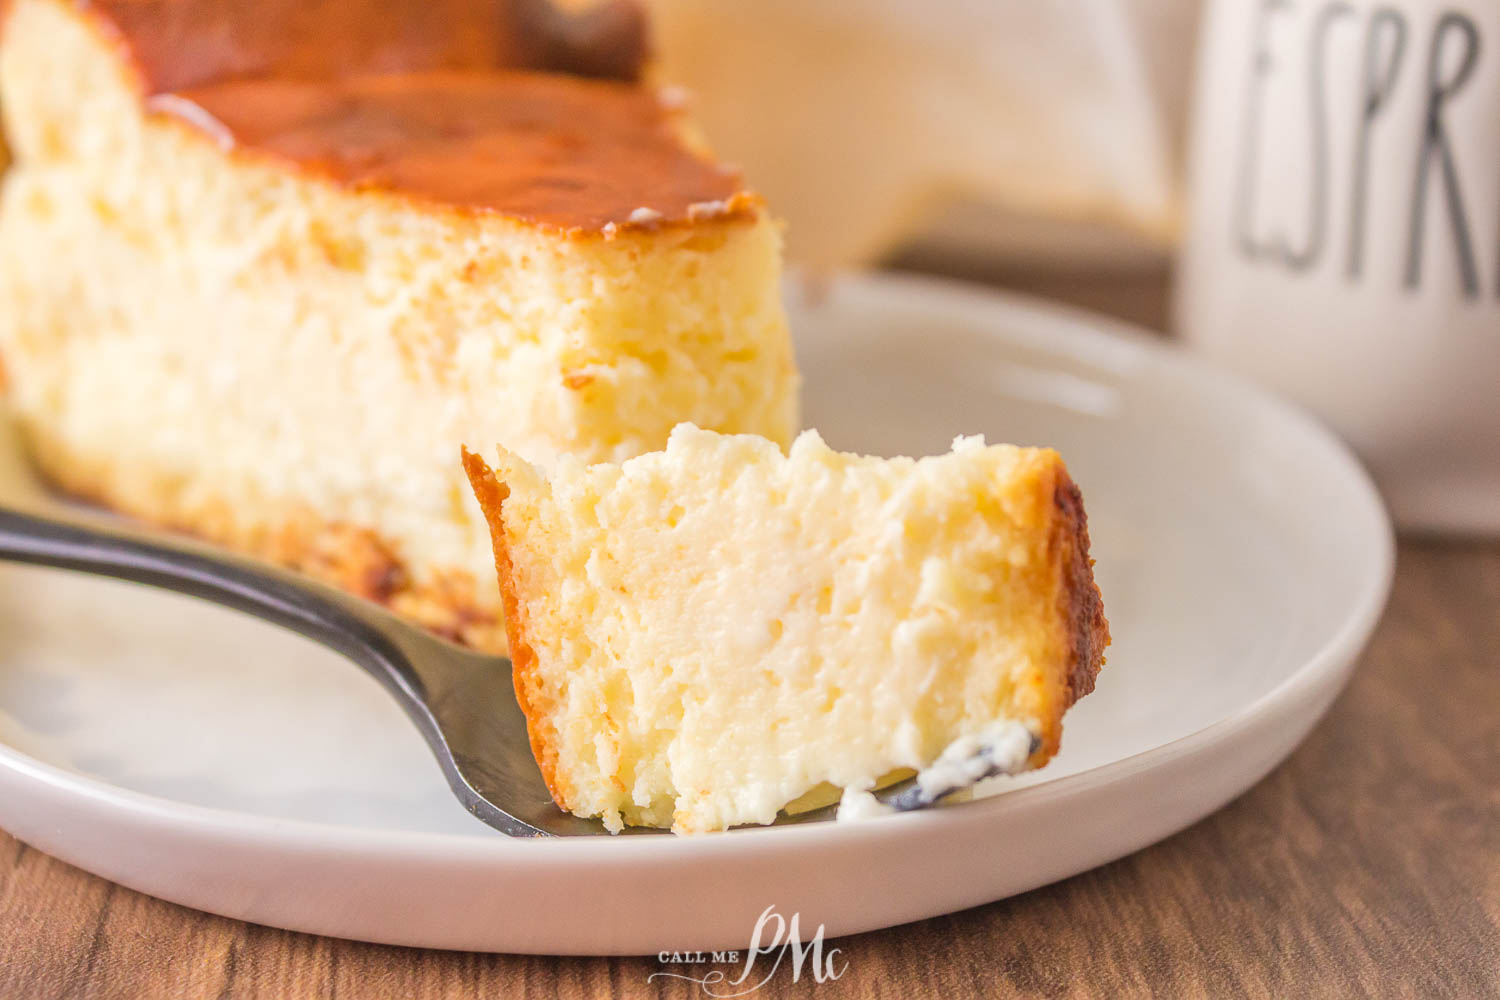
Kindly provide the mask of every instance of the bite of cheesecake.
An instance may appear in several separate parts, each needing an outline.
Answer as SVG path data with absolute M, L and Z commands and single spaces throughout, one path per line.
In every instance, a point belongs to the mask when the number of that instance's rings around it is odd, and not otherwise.
M 665 449 L 613 465 L 563 457 L 547 472 L 502 449 L 494 471 L 473 453 L 463 456 L 470 480 L 490 523 L 512 654 L 515 686 L 542 772 L 559 807 L 619 830 L 624 825 L 670 826 L 681 834 L 772 822 L 786 804 L 827 783 L 854 799 L 891 771 L 928 768 L 953 744 L 1009 725 L 1025 727 L 1030 767 L 1042 765 L 1058 751 L 1063 711 L 1093 687 L 1109 637 L 1091 561 L 1080 493 L 1055 452 L 958 439 L 951 453 L 917 460 L 872 458 L 834 452 L 813 432 L 802 433 L 786 455 L 771 441 L 748 435 L 723 435 L 684 425 L 675 429 Z

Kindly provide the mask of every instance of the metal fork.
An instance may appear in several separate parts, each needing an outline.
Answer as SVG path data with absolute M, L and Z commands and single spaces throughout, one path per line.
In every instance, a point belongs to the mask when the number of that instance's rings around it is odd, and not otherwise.
M 304 635 L 340 653 L 372 674 L 398 701 L 429 745 L 453 793 L 472 815 L 501 832 L 516 837 L 598 835 L 606 832 L 601 822 L 568 815 L 554 804 L 532 754 L 524 717 L 515 699 L 510 661 L 460 647 L 403 620 L 381 607 L 295 573 L 192 540 L 151 530 L 52 500 L 39 492 L 28 499 L 24 508 L 0 507 L 0 560 L 55 567 L 122 579 L 182 593 L 244 612 Z M 878 797 L 896 812 L 926 807 L 963 786 L 931 788 L 910 779 L 878 792 Z M 778 825 L 833 819 L 836 806 L 778 818 Z M 973 781 L 1002 771 L 998 767 L 975 767 Z
M 475 817 L 508 835 L 523 837 L 603 833 L 602 825 L 566 814 L 554 805 L 531 753 L 524 718 L 515 700 L 509 661 L 457 646 L 402 620 L 381 607 L 289 571 L 183 538 L 154 532 L 50 502 L 44 511 L 0 507 L 0 559 L 109 576 L 187 594 L 238 610 L 302 634 L 346 656 L 373 675 L 400 703 L 432 750 L 454 794 Z

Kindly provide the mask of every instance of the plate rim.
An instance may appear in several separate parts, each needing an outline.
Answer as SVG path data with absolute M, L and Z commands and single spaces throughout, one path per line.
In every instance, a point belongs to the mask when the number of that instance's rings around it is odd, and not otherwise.
M 1336 627 L 1306 660 L 1273 688 L 1194 732 L 1081 771 L 948 808 L 883 817 L 876 823 L 840 824 L 827 823 L 735 830 L 724 836 L 654 836 L 517 839 L 477 826 L 472 834 L 353 826 L 273 816 L 175 800 L 128 788 L 37 759 L 0 740 L 0 767 L 23 780 L 38 782 L 54 792 L 80 798 L 113 814 L 155 824 L 167 824 L 210 836 L 275 845 L 299 853 L 336 848 L 342 854 L 376 855 L 390 859 L 443 857 L 468 863 L 506 860 L 511 851 L 596 853 L 614 862 L 659 861 L 670 851 L 678 861 L 689 853 L 716 855 L 759 847 L 791 850 L 832 835 L 855 842 L 902 837 L 963 818 L 978 821 L 985 813 L 1071 796 L 1188 755 L 1206 753 L 1267 718 L 1293 714 L 1303 698 L 1323 685 L 1334 684 L 1330 703 L 1349 678 L 1384 609 L 1394 579 L 1395 535 L 1387 510 L 1366 469 L 1332 431 L 1292 403 L 1132 323 L 1030 295 L 943 278 L 893 272 L 847 273 L 827 280 L 789 276 L 788 294 L 810 300 L 805 308 L 816 309 L 846 293 L 868 302 L 887 297 L 987 314 L 990 322 L 1009 315 L 1035 327 L 1038 316 L 1048 323 L 1048 344 L 1093 360 L 1125 343 L 1146 358 L 1194 381 L 1209 381 L 1247 407 L 1295 426 L 1310 445 L 1323 451 L 1373 524 L 1372 568 Z

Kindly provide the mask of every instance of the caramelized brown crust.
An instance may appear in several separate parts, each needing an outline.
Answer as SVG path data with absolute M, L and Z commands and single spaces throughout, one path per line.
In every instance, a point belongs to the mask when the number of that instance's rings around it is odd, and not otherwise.
M 1033 523 L 1034 530 L 1045 536 L 1043 555 L 1047 569 L 1047 593 L 1051 594 L 1051 639 L 1046 645 L 1044 678 L 1038 716 L 1040 744 L 1029 760 L 1030 767 L 1038 768 L 1046 764 L 1060 749 L 1063 715 L 1077 700 L 1091 692 L 1104 661 L 1104 651 L 1110 642 L 1109 627 L 1103 611 L 1102 597 L 1094 578 L 1086 516 L 1080 491 L 1055 453 L 1051 453 L 1050 466 L 1044 478 L 1039 481 L 1040 519 Z
M 374 6 L 338 0 L 85 0 L 79 7 L 130 68 L 149 112 L 173 116 L 227 147 L 267 157 L 354 191 L 387 191 L 443 207 L 500 215 L 570 236 L 693 224 L 709 218 L 738 220 L 756 217 L 760 201 L 745 191 L 737 171 L 717 166 L 686 140 L 677 112 L 637 83 L 645 57 L 644 20 L 635 3 L 615 0 L 576 14 L 564 13 L 548 0 L 375 0 Z
M 440 204 L 496 214 L 566 232 L 601 232 L 607 227 L 641 229 L 713 216 L 753 216 L 757 202 L 744 194 L 738 173 L 686 152 L 672 114 L 651 91 L 629 84 L 550 74 L 503 71 L 355 77 L 321 82 L 286 80 L 233 81 L 180 91 L 160 107 L 181 112 L 179 101 L 188 101 L 222 127 L 235 145 L 285 160 L 352 190 L 388 190 Z
M 1064 710 L 1091 692 L 1105 660 L 1104 653 L 1110 642 L 1109 625 L 1104 613 L 1102 596 L 1094 578 L 1087 521 L 1080 490 L 1068 474 L 1060 469 L 1054 489 L 1054 503 L 1057 514 L 1050 543 L 1062 582 L 1059 592 L 1061 615 L 1066 631 L 1064 647 L 1071 651 Z
M 504 613 L 504 622 L 510 648 L 514 686 L 519 706 L 527 720 L 529 742 L 545 783 L 558 807 L 569 812 L 567 789 L 558 784 L 557 766 L 558 760 L 557 748 L 546 740 L 530 697 L 530 691 L 538 676 L 538 659 L 529 638 L 528 612 L 517 592 L 515 570 L 505 532 L 504 507 L 509 491 L 483 459 L 463 448 L 462 457 L 464 468 L 490 529 Z
M 1086 516 L 1078 487 L 1058 460 L 1053 479 L 1046 553 L 1054 579 L 1056 636 L 1054 644 L 1061 670 L 1048 684 L 1051 694 L 1041 720 L 1040 745 L 1028 762 L 1033 769 L 1043 766 L 1058 752 L 1061 743 L 1063 714 L 1080 698 L 1091 692 L 1104 661 L 1104 651 L 1111 639 L 1103 610 L 1102 597 L 1093 576 Z
M 119 0 L 86 0 L 78 4 L 118 43 L 122 55 L 134 69 L 146 94 L 166 93 L 226 80 L 269 78 L 318 81 L 350 75 L 441 70 L 526 69 L 630 80 L 639 79 L 647 55 L 645 17 L 636 3 L 615 0 L 576 14 L 562 11 L 546 0 Z

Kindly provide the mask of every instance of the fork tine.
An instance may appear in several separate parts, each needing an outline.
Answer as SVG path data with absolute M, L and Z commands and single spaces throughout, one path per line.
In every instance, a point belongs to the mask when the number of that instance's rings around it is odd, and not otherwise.
M 1037 734 L 1026 731 L 1027 740 L 1023 745 L 1014 739 L 992 739 L 981 743 L 972 752 L 948 755 L 955 747 L 950 747 L 934 765 L 899 787 L 895 793 L 877 797 L 885 805 L 896 811 L 910 811 L 929 807 L 955 792 L 972 787 L 980 781 L 999 775 L 1014 775 L 1025 770 L 1028 760 L 1040 749 L 1041 741 Z

